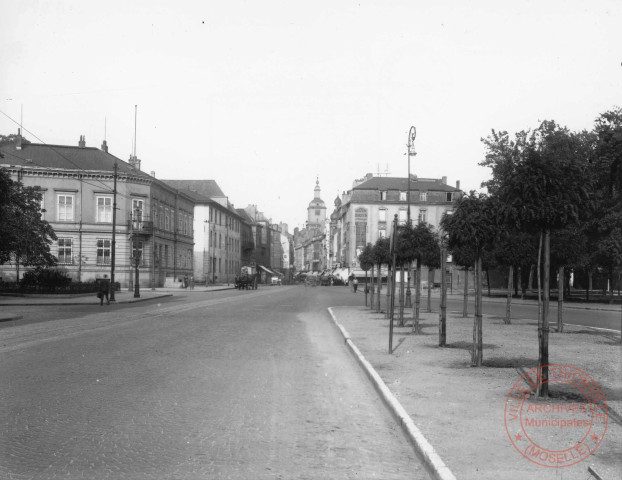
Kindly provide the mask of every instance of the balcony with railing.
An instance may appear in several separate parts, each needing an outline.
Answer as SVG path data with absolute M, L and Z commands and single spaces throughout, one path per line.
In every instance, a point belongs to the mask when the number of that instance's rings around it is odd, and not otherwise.
M 137 210 L 133 212 L 128 212 L 128 233 L 132 235 L 140 235 L 149 236 L 153 234 L 153 222 L 149 216 L 143 214 L 141 210 Z

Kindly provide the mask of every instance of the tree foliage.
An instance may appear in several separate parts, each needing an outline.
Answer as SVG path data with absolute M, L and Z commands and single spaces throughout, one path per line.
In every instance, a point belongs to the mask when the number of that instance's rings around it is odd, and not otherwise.
M 50 252 L 50 244 L 57 238 L 53 229 L 47 221 L 41 219 L 40 194 L 35 187 L 24 187 L 21 182 L 13 181 L 6 170 L 0 169 L 0 263 L 14 262 L 18 265 L 29 266 L 52 266 L 56 264 L 56 259 Z

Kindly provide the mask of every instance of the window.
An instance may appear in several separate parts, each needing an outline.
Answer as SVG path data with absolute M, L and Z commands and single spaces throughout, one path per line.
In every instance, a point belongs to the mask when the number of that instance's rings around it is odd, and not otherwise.
M 58 254 L 57 256 L 59 264 L 72 264 L 72 238 L 58 238 Z
M 379 229 L 378 234 L 378 238 L 386 238 L 386 229 L 382 228 L 383 229 Z
M 66 222 L 74 221 L 74 195 L 60 194 L 57 197 L 57 215 L 58 221 L 68 221 Z
M 355 238 L 357 247 L 364 247 L 366 244 L 366 240 L 367 224 L 365 223 L 360 222 L 356 222 L 355 226 L 356 230 L 356 234 Z
M 422 202 L 426 202 L 427 200 L 427 192 L 420 192 L 420 201 Z
M 97 207 L 96 216 L 96 222 L 112 223 L 112 212 L 113 208 L 112 203 L 112 197 L 96 197 L 96 203 Z
M 135 241 L 132 243 L 132 247 L 131 256 L 134 257 L 138 256 L 139 260 L 139 266 L 143 266 L 144 264 L 144 254 L 143 256 L 144 242 L 142 241 Z
M 136 228 L 141 228 L 142 226 L 144 206 L 144 201 L 141 199 L 132 199 L 132 219 L 135 224 Z
M 387 200 L 387 191 L 380 191 L 380 200 L 382 201 Z
M 407 210 L 405 209 L 400 209 L 398 213 L 398 223 L 402 225 L 406 223 L 407 219 Z
M 163 266 L 167 267 L 168 265 L 169 267 L 169 246 L 165 244 L 164 249 Z
M 426 223 L 427 221 L 427 210 L 425 209 L 421 209 L 419 210 L 418 221 L 420 223 Z
M 386 222 L 387 210 L 385 209 L 380 209 L 378 213 L 378 221 L 383 223 Z
M 402 191 L 400 191 L 399 194 L 399 200 L 402 201 L 407 201 L 408 199 L 408 192 Z
M 103 239 L 97 239 L 97 265 L 109 265 L 111 262 L 111 240 Z
M 167 208 L 165 208 L 164 221 L 164 229 L 168 231 L 169 229 L 170 231 L 170 220 L 169 209 Z
M 446 195 L 446 201 L 449 202 L 453 201 L 453 192 L 447 192 Z
M 319 216 L 321 211 L 318 209 L 315 210 L 315 215 L 318 216 Z

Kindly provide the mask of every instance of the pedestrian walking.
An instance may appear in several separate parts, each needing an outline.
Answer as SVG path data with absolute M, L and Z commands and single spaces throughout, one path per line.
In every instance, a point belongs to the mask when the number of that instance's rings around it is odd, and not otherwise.
M 106 300 L 106 304 L 109 305 L 109 300 L 110 282 L 107 277 L 107 275 L 104 275 L 104 278 L 99 280 L 99 290 L 97 295 L 100 300 L 100 306 L 103 306 L 104 297 Z
M 194 277 L 191 275 L 189 279 L 190 290 L 193 290 L 194 288 Z
M 355 277 L 353 280 L 353 290 L 355 294 L 357 292 L 358 282 L 357 278 Z
M 183 287 L 184 289 L 188 288 L 188 275 L 185 275 L 183 278 Z

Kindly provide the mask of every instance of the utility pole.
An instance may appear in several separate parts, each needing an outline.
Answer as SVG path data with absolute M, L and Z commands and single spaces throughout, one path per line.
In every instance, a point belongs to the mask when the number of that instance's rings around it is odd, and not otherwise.
M 117 202 L 117 187 L 118 167 L 118 163 L 115 156 L 113 183 L 113 201 L 112 224 L 111 258 L 111 284 L 110 301 L 115 301 L 115 292 L 116 288 L 115 279 L 115 264 L 116 242 L 116 224 Z

